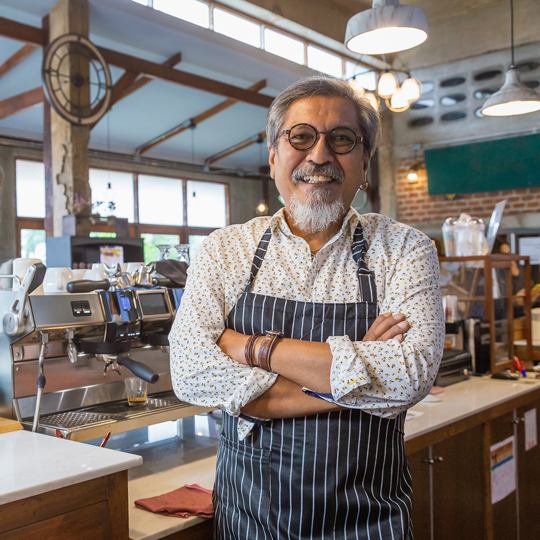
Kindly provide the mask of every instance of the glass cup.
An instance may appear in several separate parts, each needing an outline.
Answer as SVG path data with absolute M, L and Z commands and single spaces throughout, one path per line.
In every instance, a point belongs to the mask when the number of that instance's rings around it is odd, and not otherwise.
M 128 402 L 128 406 L 145 405 L 147 402 L 147 395 L 148 383 L 136 377 L 135 377 L 125 379 L 125 383 Z
M 159 250 L 159 254 L 158 259 L 159 261 L 164 260 L 170 260 L 171 258 L 171 254 L 170 250 L 171 250 L 173 246 L 171 245 L 158 245 L 157 247 Z
M 176 260 L 182 262 L 186 263 L 188 265 L 190 264 L 190 260 L 189 253 L 190 248 L 189 244 L 181 244 L 175 246 L 176 250 Z

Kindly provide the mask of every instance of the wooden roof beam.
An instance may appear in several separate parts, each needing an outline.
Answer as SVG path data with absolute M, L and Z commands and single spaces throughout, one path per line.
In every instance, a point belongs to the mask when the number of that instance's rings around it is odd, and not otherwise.
M 113 86 L 111 100 L 109 108 L 135 91 L 152 81 L 153 79 L 149 77 L 140 77 L 140 72 L 126 71 L 116 82 Z M 162 64 L 171 68 L 181 62 L 181 53 L 177 53 Z M 95 109 L 98 110 L 102 105 L 103 100 L 96 105 Z M 98 124 L 96 123 L 90 128 L 92 129 Z
M 34 89 L 8 98 L 0 102 L 0 120 L 8 117 L 40 104 L 44 101 L 45 97 L 42 87 L 38 87 Z
M 237 103 L 238 101 L 233 99 L 229 99 L 224 101 L 196 116 L 182 123 L 168 131 L 152 139 L 146 143 L 138 147 L 136 151 L 136 155 L 140 155 L 148 151 L 162 143 L 174 137 L 190 128 L 194 127 L 200 123 L 216 115 Z M 248 90 L 254 91 L 258 91 L 266 86 L 266 78 L 249 87 Z
M 36 27 L 0 17 L 0 36 L 41 46 L 46 45 L 45 32 L 40 28 Z
M 266 133 L 267 132 L 263 131 L 249 138 L 207 158 L 204 165 L 205 170 L 209 170 L 211 164 L 226 157 L 246 148 L 256 143 L 262 144 L 266 137 Z
M 16 52 L 1 65 L 0 66 L 0 78 L 14 68 L 29 56 L 33 52 L 37 49 L 37 45 L 27 43 L 20 49 Z

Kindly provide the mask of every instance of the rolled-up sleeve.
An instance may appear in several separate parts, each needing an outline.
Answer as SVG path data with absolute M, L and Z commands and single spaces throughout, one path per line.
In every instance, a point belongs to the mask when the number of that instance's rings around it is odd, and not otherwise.
M 227 315 L 225 281 L 227 273 L 224 269 L 219 257 L 219 251 L 213 248 L 212 236 L 204 242 L 188 272 L 188 279 L 180 307 L 169 336 L 171 371 L 173 388 L 178 398 L 192 404 L 218 408 L 233 416 L 239 416 L 242 408 L 248 403 L 263 394 L 275 381 L 277 375 L 257 368 L 253 369 L 234 361 L 222 352 L 216 343 L 226 327 L 225 323 Z M 240 420 L 239 431 L 249 432 L 253 424 L 244 420 Z
M 439 283 L 439 266 L 436 251 L 431 240 L 415 230 L 408 234 L 404 241 L 405 248 L 396 263 L 390 263 L 386 271 L 383 296 L 380 306 L 381 313 L 403 313 L 411 326 L 402 343 L 395 340 L 370 342 L 352 341 L 346 336 L 334 336 L 327 339 L 333 356 L 331 371 L 331 381 L 332 397 L 335 402 L 346 407 L 361 408 L 382 416 L 394 416 L 415 404 L 428 394 L 435 380 L 443 350 L 445 330 Z

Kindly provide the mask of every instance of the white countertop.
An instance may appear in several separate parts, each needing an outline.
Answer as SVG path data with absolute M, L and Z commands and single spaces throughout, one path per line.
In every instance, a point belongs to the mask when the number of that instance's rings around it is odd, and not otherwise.
M 22 499 L 131 468 L 142 464 L 142 457 L 104 448 L 95 447 L 71 441 L 27 431 L 17 431 L 0 435 L 0 504 L 4 504 Z
M 405 422 L 405 440 L 408 440 L 482 411 L 540 387 L 540 379 L 525 378 L 514 381 L 498 379 L 488 377 L 471 377 L 470 379 L 444 388 L 444 392 L 435 396 L 442 400 L 438 402 L 420 402 L 410 410 L 424 413 L 420 416 Z

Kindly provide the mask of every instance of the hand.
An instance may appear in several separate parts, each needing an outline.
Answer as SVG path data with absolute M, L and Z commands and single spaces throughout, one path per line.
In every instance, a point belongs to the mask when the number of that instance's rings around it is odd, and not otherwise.
M 393 315 L 390 313 L 386 313 L 378 316 L 367 332 L 362 341 L 386 341 L 390 339 L 394 339 L 400 342 L 404 341 L 403 334 L 407 332 L 410 327 L 408 323 L 405 319 L 405 315 L 400 313 Z
M 246 365 L 245 354 L 245 346 L 249 337 L 243 334 L 230 329 L 226 329 L 216 343 L 227 356 L 236 361 L 242 364 Z

